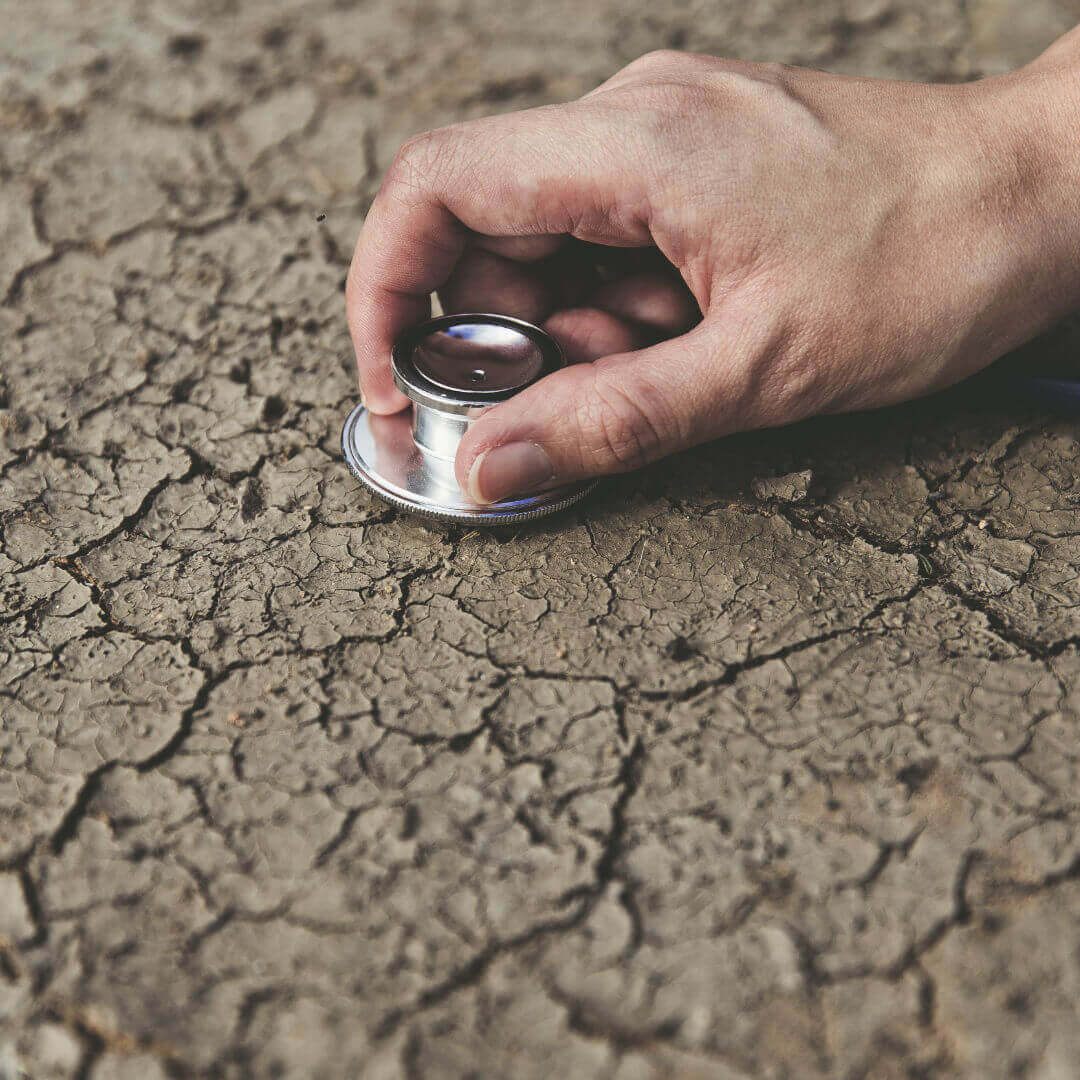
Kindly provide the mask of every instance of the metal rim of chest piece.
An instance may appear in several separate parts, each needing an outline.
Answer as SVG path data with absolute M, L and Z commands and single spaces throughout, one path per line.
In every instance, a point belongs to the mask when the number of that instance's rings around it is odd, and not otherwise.
M 566 364 L 557 342 L 542 329 L 524 321 L 497 314 L 473 313 L 437 317 L 406 330 L 395 343 L 390 361 L 395 385 L 411 400 L 411 408 L 392 416 L 374 415 L 361 403 L 350 412 L 342 430 L 342 448 L 350 469 L 366 488 L 400 509 L 441 520 L 487 526 L 516 524 L 555 513 L 580 501 L 595 485 L 595 481 L 562 486 L 491 504 L 476 504 L 458 485 L 453 469 L 458 445 L 471 424 L 490 406 L 506 400 Z

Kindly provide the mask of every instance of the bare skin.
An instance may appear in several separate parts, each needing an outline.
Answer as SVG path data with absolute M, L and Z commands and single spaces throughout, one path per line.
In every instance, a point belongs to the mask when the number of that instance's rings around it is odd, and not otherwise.
M 364 398 L 374 413 L 393 413 L 408 404 L 390 380 L 389 354 L 396 333 L 430 314 L 429 294 L 436 290 L 445 311 L 499 311 L 541 323 L 560 340 L 572 364 L 482 416 L 460 446 L 457 478 L 477 501 L 489 502 L 545 486 L 634 468 L 664 455 L 734 431 L 788 423 L 811 415 L 887 405 L 944 387 L 975 372 L 1067 313 L 1080 298 L 1080 262 L 1075 256 L 1080 194 L 1073 180 L 1080 37 L 1074 30 L 1030 65 L 1009 75 L 961 86 L 909 84 L 669 52 L 643 56 L 579 101 L 453 125 L 404 144 L 379 190 L 359 239 L 348 280 L 347 308 Z

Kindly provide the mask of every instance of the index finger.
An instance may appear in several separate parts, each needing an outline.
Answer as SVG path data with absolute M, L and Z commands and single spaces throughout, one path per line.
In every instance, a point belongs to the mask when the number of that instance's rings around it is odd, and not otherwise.
M 377 413 L 393 413 L 407 406 L 407 399 L 393 384 L 389 366 L 390 349 L 401 330 L 430 316 L 430 294 L 449 277 L 466 244 L 464 226 L 443 206 L 427 198 L 405 201 L 405 193 L 382 191 L 373 204 L 359 238 L 347 280 L 346 301 L 349 327 L 356 355 L 362 396 L 370 409 Z
M 388 359 L 398 333 L 430 314 L 429 295 L 447 281 L 469 242 L 476 237 L 528 237 L 534 239 L 517 250 L 523 255 L 550 250 L 554 237 L 564 234 L 625 246 L 650 243 L 644 215 L 626 212 L 627 192 L 609 148 L 618 140 L 595 140 L 581 135 L 583 124 L 568 122 L 578 103 L 468 122 L 411 140 L 400 149 L 370 210 L 355 251 L 346 289 L 347 310 L 363 394 L 373 412 L 392 412 L 404 407 L 407 399 L 393 386 Z

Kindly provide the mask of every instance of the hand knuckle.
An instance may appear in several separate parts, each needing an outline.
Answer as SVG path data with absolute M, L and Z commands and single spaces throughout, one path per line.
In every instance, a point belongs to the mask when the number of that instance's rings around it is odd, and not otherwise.
M 673 49 L 655 49 L 644 54 L 631 62 L 628 68 L 650 69 L 659 68 L 668 68 L 684 62 L 686 54 Z
M 712 105 L 730 109 L 759 109 L 763 107 L 783 107 L 791 102 L 800 100 L 797 90 L 797 79 L 798 69 L 786 65 L 774 63 L 744 65 L 738 68 L 720 67 L 707 73 L 702 82 L 712 98 Z
M 761 76 L 779 84 L 784 84 L 796 74 L 799 69 L 791 65 L 778 61 L 768 61 L 755 66 Z
M 447 129 L 436 129 L 411 136 L 398 149 L 386 173 L 384 188 L 424 188 L 438 161 L 444 156 L 448 142 Z
M 581 395 L 577 416 L 583 453 L 589 459 L 585 464 L 606 471 L 630 471 L 662 456 L 667 440 L 663 428 L 645 402 L 639 400 L 639 396 L 622 385 L 617 376 L 610 375 L 594 363 L 591 393 Z
M 670 131 L 672 115 L 679 115 L 691 110 L 707 108 L 711 103 L 706 92 L 696 83 L 675 78 L 657 78 L 635 87 L 633 91 L 633 104 L 638 116 L 638 124 L 660 136 Z

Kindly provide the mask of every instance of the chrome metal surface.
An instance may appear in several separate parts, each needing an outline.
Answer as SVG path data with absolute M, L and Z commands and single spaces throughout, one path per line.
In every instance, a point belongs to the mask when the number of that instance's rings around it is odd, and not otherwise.
M 488 505 L 477 504 L 459 487 L 453 470 L 457 449 L 469 426 L 490 406 L 506 400 L 565 363 L 557 343 L 542 329 L 502 315 L 472 314 L 439 317 L 409 330 L 396 341 L 391 358 L 395 384 L 414 402 L 410 410 L 390 417 L 371 415 L 362 404 L 351 412 L 342 431 L 342 447 L 350 468 L 366 487 L 398 507 L 441 519 L 484 525 L 510 524 L 550 514 L 576 503 L 595 486 L 593 482 L 566 486 Z
M 544 356 L 538 343 L 518 328 L 481 322 L 467 322 L 432 331 L 414 345 L 413 361 L 418 372 L 439 388 L 455 392 L 470 391 L 488 394 L 519 390 L 541 376 L 544 363 Z
M 412 436 L 419 447 L 434 456 L 451 461 L 455 459 L 458 446 L 469 426 L 470 422 L 467 418 L 460 415 L 446 413 L 417 404 L 412 407 Z
M 413 442 L 409 412 L 403 412 L 390 417 L 372 415 L 359 404 L 349 416 L 343 428 L 342 445 L 346 459 L 355 476 L 370 490 L 401 509 L 448 521 L 457 521 L 486 526 L 513 524 L 545 516 L 566 508 L 581 500 L 595 486 L 595 482 L 566 487 L 489 505 L 475 504 L 458 486 L 454 477 L 453 462 L 425 452 Z
M 415 403 L 447 413 L 470 414 L 475 410 L 506 400 L 539 379 L 566 365 L 561 350 L 553 338 L 541 329 L 526 322 L 506 316 L 485 313 L 442 316 L 409 329 L 398 338 L 392 351 L 391 364 L 395 385 Z

